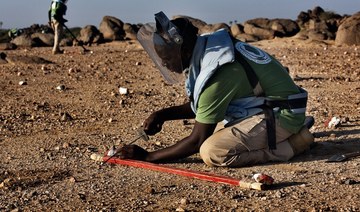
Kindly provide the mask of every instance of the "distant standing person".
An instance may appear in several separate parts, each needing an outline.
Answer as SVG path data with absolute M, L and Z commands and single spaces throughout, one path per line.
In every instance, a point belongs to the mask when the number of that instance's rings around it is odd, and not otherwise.
M 54 39 L 54 44 L 52 52 L 54 54 L 62 54 L 64 50 L 60 50 L 60 48 L 59 44 L 62 37 L 64 23 L 68 21 L 62 17 L 66 14 L 67 7 L 66 4 L 68 0 L 52 0 L 50 8 L 48 13 L 49 17 L 49 21 L 51 26 L 54 31 L 55 36 Z

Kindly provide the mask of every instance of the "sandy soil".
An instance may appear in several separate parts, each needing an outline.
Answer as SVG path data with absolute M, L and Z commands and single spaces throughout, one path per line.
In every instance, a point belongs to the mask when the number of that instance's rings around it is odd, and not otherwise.
M 66 47 L 64 55 L 51 55 L 51 48 L 21 49 L 7 52 L 9 64 L 0 64 L 0 152 L 0 211 L 7 211 L 360 211 L 360 157 L 337 163 L 326 163 L 327 159 L 335 153 L 346 153 L 360 150 L 360 47 L 339 47 L 323 42 L 310 42 L 287 38 L 253 43 L 279 58 L 282 63 L 290 68 L 290 73 L 297 83 L 309 91 L 308 115 L 315 116 L 316 122 L 311 130 L 316 138 L 316 145 L 310 150 L 286 163 L 274 163 L 242 168 L 211 168 L 204 165 L 197 155 L 166 166 L 195 170 L 242 179 L 249 179 L 255 173 L 265 173 L 275 178 L 275 184 L 267 190 L 259 191 L 183 177 L 139 168 L 107 164 L 103 166 L 89 158 L 92 153 L 103 154 L 110 146 L 123 144 L 136 137 L 136 130 L 151 112 L 166 106 L 183 103 L 186 99 L 183 85 L 170 86 L 166 84 L 146 54 L 136 42 L 115 42 L 87 48 L 93 51 L 80 55 L 81 47 Z M 191 132 L 193 120 L 168 122 L 164 126 L 163 131 L 146 142 L 141 140 L 136 143 L 151 151 L 170 145 Z M 324 123 L 334 115 L 342 120 L 337 128 L 327 128 Z M 119 87 L 128 88 L 128 95 L 119 95 Z

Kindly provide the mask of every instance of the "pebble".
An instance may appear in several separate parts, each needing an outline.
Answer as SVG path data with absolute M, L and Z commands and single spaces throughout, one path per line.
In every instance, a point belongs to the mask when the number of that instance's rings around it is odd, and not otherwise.
M 188 199 L 184 198 L 183 197 L 180 201 L 180 204 L 183 205 L 187 205 L 189 203 Z
M 56 87 L 56 89 L 61 91 L 65 90 L 65 85 L 60 85 Z
M 119 93 L 122 95 L 124 95 L 128 94 L 128 89 L 124 87 L 120 87 L 119 89 Z
M 95 153 L 94 153 L 89 157 L 93 160 L 98 161 L 103 161 L 103 156 Z
M 70 177 L 69 180 L 70 183 L 75 183 L 76 181 L 75 177 Z
M 357 183 L 358 182 L 352 179 L 348 179 L 344 181 L 344 184 L 349 185 L 353 185 Z
M 69 113 L 65 112 L 66 113 L 61 113 L 61 117 L 60 120 L 63 121 L 71 121 L 74 119 L 72 117 Z
M 112 156 L 113 156 L 117 153 L 116 150 L 115 146 L 112 146 L 111 150 L 110 148 L 107 154 L 107 156 L 111 157 Z
M 63 144 L 63 148 L 66 149 L 70 147 L 70 144 L 66 142 L 64 143 Z
M 145 193 L 154 194 L 155 194 L 155 189 L 151 187 L 148 187 L 145 191 L 147 192 Z
M 180 207 L 176 208 L 176 211 L 179 212 L 185 212 L 185 209 L 181 208 L 183 207 Z
M 116 96 L 118 94 L 112 91 L 111 94 L 112 97 Z
M 27 85 L 27 82 L 25 81 L 20 81 L 19 84 L 19 85 L 23 86 L 21 85 Z

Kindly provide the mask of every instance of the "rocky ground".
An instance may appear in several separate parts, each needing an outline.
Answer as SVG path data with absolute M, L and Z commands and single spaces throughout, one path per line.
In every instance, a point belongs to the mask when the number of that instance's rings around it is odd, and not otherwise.
M 249 180 L 254 173 L 265 173 L 275 178 L 275 184 L 267 190 L 261 191 L 245 189 L 239 187 L 204 181 L 144 169 L 108 164 L 102 166 L 89 158 L 92 153 L 103 154 L 110 146 L 124 144 L 136 136 L 136 130 L 151 112 L 169 105 L 182 104 L 186 99 L 182 85 L 170 86 L 166 84 L 146 54 L 136 42 L 114 42 L 86 48 L 92 51 L 81 54 L 81 47 L 66 47 L 64 55 L 52 55 L 50 47 L 6 51 L 8 63 L 0 62 L 0 152 L 0 211 L 7 211 L 360 211 L 360 157 L 337 163 L 326 163 L 327 159 L 335 153 L 346 153 L 360 150 L 360 47 L 335 46 L 331 43 L 302 41 L 292 38 L 264 41 L 253 43 L 277 57 L 282 63 L 290 68 L 290 73 L 296 82 L 309 91 L 308 115 L 315 116 L 316 122 L 311 131 L 315 134 L 316 142 L 312 149 L 286 163 L 274 163 L 242 168 L 210 168 L 204 165 L 198 155 L 166 166 L 182 168 Z M 191 132 L 193 120 L 169 122 L 164 125 L 163 131 L 146 142 L 139 140 L 138 144 L 151 151 L 170 145 Z M 332 117 L 340 118 L 340 124 L 335 128 L 327 128 L 324 123 Z M 127 88 L 128 93 L 124 95 L 119 94 L 119 87 Z

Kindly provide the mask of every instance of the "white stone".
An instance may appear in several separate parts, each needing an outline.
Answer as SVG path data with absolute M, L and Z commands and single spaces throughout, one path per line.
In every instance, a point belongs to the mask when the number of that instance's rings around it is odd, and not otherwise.
M 122 95 L 126 95 L 128 93 L 128 89 L 124 87 L 120 87 L 119 89 L 119 93 Z

